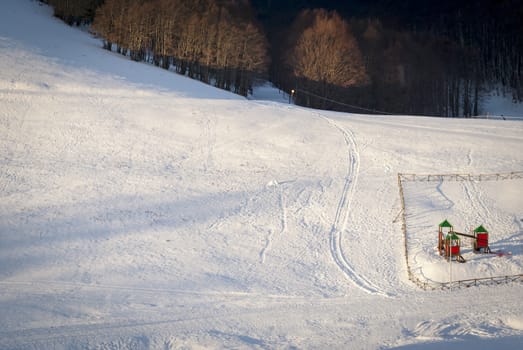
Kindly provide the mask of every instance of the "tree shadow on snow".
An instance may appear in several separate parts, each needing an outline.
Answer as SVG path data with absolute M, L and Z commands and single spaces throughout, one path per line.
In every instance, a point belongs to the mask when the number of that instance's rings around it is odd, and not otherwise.
M 463 350 L 467 349 L 482 350 L 500 349 L 511 350 L 521 349 L 521 345 L 523 344 L 523 336 L 509 336 L 497 338 L 483 338 L 470 336 L 461 339 L 445 340 L 432 342 L 418 343 L 400 346 L 387 349 L 404 350 L 414 350 L 418 349 L 425 350 L 438 350 L 442 349 L 451 350 Z
M 0 215 L 0 275 L 11 275 L 29 266 L 45 265 L 46 259 L 55 257 L 54 247 L 61 255 L 65 249 L 81 249 L 85 243 L 133 237 L 138 237 L 143 234 L 152 235 L 157 234 L 163 238 L 166 232 L 175 235 L 180 230 L 209 224 L 239 213 L 249 197 L 245 192 L 222 192 L 205 194 L 195 197 L 167 200 L 167 195 L 159 197 L 155 194 L 149 197 L 124 195 L 109 199 L 99 199 L 71 204 L 42 206 L 17 212 L 6 211 Z M 45 246 L 45 256 L 41 251 Z

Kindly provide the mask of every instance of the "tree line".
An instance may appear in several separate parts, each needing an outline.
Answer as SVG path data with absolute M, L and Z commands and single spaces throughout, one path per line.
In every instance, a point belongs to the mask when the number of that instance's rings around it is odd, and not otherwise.
M 97 9 L 92 27 L 94 31 L 104 39 L 104 47 L 111 50 L 115 44 L 117 52 L 130 56 L 133 60 L 149 62 L 167 69 L 172 67 L 179 73 L 242 95 L 247 95 L 256 77 L 265 74 L 269 63 L 268 44 L 262 29 L 256 21 L 254 13 L 247 3 L 239 1 L 195 0 L 107 0 Z
M 270 24 L 268 33 L 272 47 L 273 62 L 270 76 L 277 85 L 288 91 L 294 88 L 296 102 L 307 106 L 355 112 L 366 112 L 464 117 L 474 116 L 482 113 L 481 108 L 487 94 L 495 90 L 511 98 L 513 102 L 523 102 L 523 7 L 521 0 L 479 0 L 472 2 L 462 2 L 453 0 L 401 1 L 377 0 L 372 2 L 358 1 L 344 2 L 322 1 L 323 5 L 336 9 L 327 13 L 343 13 L 342 19 L 347 25 L 337 24 L 338 37 L 346 37 L 345 42 L 355 42 L 351 47 L 353 68 L 360 74 L 350 73 L 354 77 L 367 77 L 348 84 L 341 84 L 331 79 L 324 83 L 314 76 L 297 74 L 295 63 L 289 64 L 289 58 L 296 35 L 306 36 L 303 26 L 280 27 L 276 20 Z M 276 4 L 266 0 L 252 0 L 261 5 L 268 22 L 272 21 L 273 8 L 278 7 L 277 13 L 290 9 L 291 0 L 282 0 Z M 317 72 L 325 68 L 338 50 L 325 50 L 324 60 L 318 61 L 313 55 L 292 58 L 307 61 L 317 67 L 310 70 Z M 283 31 L 290 40 L 283 42 L 277 39 Z M 306 28 L 318 28 L 316 20 L 309 23 Z M 316 4 L 316 0 L 301 0 L 307 5 Z M 354 40 L 347 38 L 346 26 Z M 332 44 L 331 40 L 324 36 L 323 41 Z M 279 16 L 288 16 L 291 10 Z M 317 19 L 323 15 L 316 12 Z M 300 13 L 296 18 L 300 21 Z
M 484 94 L 497 88 L 511 96 L 515 102 L 523 102 L 523 20 L 523 7 L 512 0 L 478 0 L 477 6 L 459 7 L 449 0 L 428 1 L 422 5 L 432 11 L 410 13 L 417 2 L 405 0 L 402 4 L 410 11 L 395 8 L 394 17 L 387 17 L 390 1 L 376 1 L 373 16 L 369 6 L 363 1 L 348 2 L 345 8 L 336 1 L 324 2 L 340 9 L 298 9 L 292 1 L 229 0 L 47 0 L 55 9 L 55 14 L 70 24 L 92 23 L 92 30 L 102 37 L 105 49 L 114 50 L 135 60 L 147 62 L 246 96 L 258 77 L 268 78 L 281 89 L 293 93 L 294 103 L 310 107 L 345 111 L 468 117 L 480 114 Z M 350 10 L 360 15 L 351 17 Z M 489 16 L 484 16 L 485 9 L 489 10 Z
M 261 26 L 256 19 L 255 14 L 248 1 L 232 0 L 47 0 L 46 2 L 53 6 L 55 15 L 71 25 L 92 23 L 91 30 L 103 39 L 103 48 L 113 50 L 134 60 L 148 62 L 218 87 L 246 96 L 251 90 L 257 78 L 266 77 L 270 61 L 267 39 Z

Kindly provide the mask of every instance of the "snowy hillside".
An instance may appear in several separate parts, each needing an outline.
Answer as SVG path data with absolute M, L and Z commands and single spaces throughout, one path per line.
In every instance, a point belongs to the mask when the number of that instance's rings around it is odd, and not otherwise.
M 99 40 L 52 17 L 52 10 L 33 1 L 4 0 L 0 6 L 0 335 L 0 349 L 390 349 L 483 349 L 490 348 L 519 349 L 523 341 L 522 282 L 448 290 L 423 291 L 408 279 L 401 218 L 404 213 L 409 257 L 416 277 L 446 283 L 449 266 L 436 251 L 438 224 L 447 218 L 461 233 L 481 224 L 489 230 L 492 250 L 510 253 L 504 256 L 473 254 L 464 246 L 467 263 L 453 264 L 454 278 L 480 278 L 523 273 L 523 179 L 455 182 L 414 182 L 404 184 L 405 212 L 401 210 L 397 174 L 487 174 L 523 172 L 523 122 L 512 120 L 456 120 L 402 116 L 368 116 L 306 110 L 281 101 L 249 100 L 154 67 L 136 63 L 102 49 Z M 272 93 L 260 90 L 258 96 L 268 98 Z

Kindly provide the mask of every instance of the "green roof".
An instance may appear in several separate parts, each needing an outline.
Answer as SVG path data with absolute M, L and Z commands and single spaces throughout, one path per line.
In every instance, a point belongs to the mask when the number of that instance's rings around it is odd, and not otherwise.
M 448 240 L 459 240 L 459 237 L 453 232 L 452 232 L 448 234 L 447 235 L 445 239 Z
M 488 231 L 481 225 L 475 229 L 474 232 L 477 233 L 488 233 Z
M 438 225 L 441 227 L 447 227 L 452 228 L 452 225 L 446 220 L 443 221 L 443 222 Z

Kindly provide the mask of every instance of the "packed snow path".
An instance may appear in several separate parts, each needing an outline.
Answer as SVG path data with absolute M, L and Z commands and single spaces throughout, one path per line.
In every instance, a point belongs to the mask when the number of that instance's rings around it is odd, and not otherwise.
M 419 291 L 407 278 L 400 226 L 392 223 L 398 212 L 397 172 L 436 173 L 440 171 L 507 172 L 521 168 L 522 123 L 507 121 L 442 120 L 437 118 L 363 116 L 325 112 L 320 116 L 288 104 L 264 101 L 254 102 L 106 51 L 96 39 L 53 18 L 49 8 L 32 1 L 3 0 L 0 15 L 0 207 L 0 348 L 27 349 L 79 348 L 90 349 L 136 348 L 392 348 L 434 342 L 456 341 L 462 350 L 465 344 L 499 340 L 517 349 L 523 336 L 521 285 L 508 285 L 497 288 L 473 288 L 453 293 Z M 520 191 L 512 184 L 497 211 L 489 200 L 470 221 L 492 212 L 500 213 L 495 230 L 514 248 L 520 247 Z M 421 228 L 430 231 L 442 214 L 414 191 Z M 450 193 L 444 182 L 436 189 L 459 206 L 464 192 Z M 514 249 L 514 267 L 521 266 L 518 250 Z M 412 243 L 431 244 L 431 239 Z
M 343 233 L 347 231 L 347 223 L 355 189 L 356 189 L 359 172 L 359 154 L 353 133 L 348 129 L 340 127 L 334 120 L 320 114 L 319 116 L 325 119 L 330 124 L 342 133 L 347 147 L 348 159 L 348 168 L 340 199 L 336 209 L 336 213 L 330 234 L 330 241 L 331 253 L 334 260 L 339 267 L 356 286 L 367 292 L 386 296 L 387 294 L 381 291 L 363 276 L 355 271 L 344 253 L 342 246 L 342 239 Z

